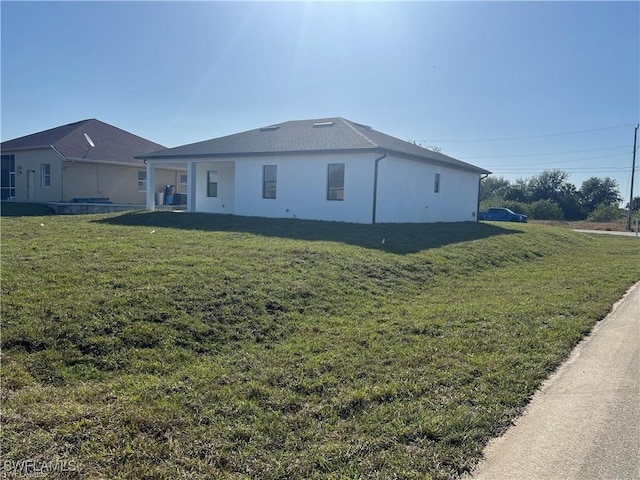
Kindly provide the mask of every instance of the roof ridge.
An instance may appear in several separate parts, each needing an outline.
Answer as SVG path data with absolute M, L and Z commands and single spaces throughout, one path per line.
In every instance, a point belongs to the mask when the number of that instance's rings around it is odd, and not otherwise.
M 73 123 L 66 125 L 69 126 L 76 125 L 75 127 L 70 130 L 69 130 L 67 134 L 59 138 L 54 144 L 54 145 L 67 137 L 78 130 L 92 120 L 97 120 L 95 119 L 87 119 L 76 122 L 71 122 Z
M 158 143 L 119 127 L 103 121 L 96 118 L 90 118 L 76 122 L 66 125 L 67 126 L 78 125 L 72 129 L 64 136 L 59 138 L 56 143 L 57 143 L 73 134 L 90 123 L 96 125 L 96 124 L 100 126 L 100 128 L 104 128 L 104 127 L 115 130 L 123 134 L 135 137 L 146 142 L 165 148 L 167 148 L 163 145 Z M 88 134 L 85 128 L 83 133 L 88 136 Z
M 378 144 L 366 135 L 358 130 L 353 124 L 352 126 L 352 122 L 348 120 L 338 116 L 339 120 L 343 121 L 346 125 L 363 138 L 374 147 L 379 147 L 380 145 Z

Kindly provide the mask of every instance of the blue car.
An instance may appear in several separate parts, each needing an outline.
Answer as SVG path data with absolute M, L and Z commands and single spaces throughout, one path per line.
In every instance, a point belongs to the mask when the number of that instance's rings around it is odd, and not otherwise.
M 479 212 L 479 220 L 494 221 L 501 221 L 512 222 L 527 223 L 528 220 L 526 215 L 522 214 L 515 213 L 511 210 L 507 208 L 492 207 L 485 212 Z

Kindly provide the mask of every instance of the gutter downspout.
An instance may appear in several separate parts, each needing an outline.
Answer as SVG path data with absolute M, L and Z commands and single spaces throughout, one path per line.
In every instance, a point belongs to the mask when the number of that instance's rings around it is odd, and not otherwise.
M 489 174 L 481 174 L 479 178 L 479 180 L 478 187 L 479 185 L 478 194 L 477 204 L 476 215 L 476 222 L 479 222 L 480 204 L 480 199 L 481 181 L 491 175 Z
M 61 196 L 60 201 L 64 203 L 64 193 L 65 195 L 64 186 L 64 170 L 71 164 L 64 166 L 61 161 L 60 178 L 60 187 L 61 191 L 60 192 Z M 50 148 L 51 148 L 62 158 L 63 162 L 67 160 L 65 156 L 52 144 L 51 143 Z
M 378 178 L 378 174 L 379 162 L 388 156 L 388 153 L 385 152 L 384 154 L 375 160 L 374 174 L 373 197 L 372 220 L 372 224 L 376 224 L 377 208 L 377 196 Z

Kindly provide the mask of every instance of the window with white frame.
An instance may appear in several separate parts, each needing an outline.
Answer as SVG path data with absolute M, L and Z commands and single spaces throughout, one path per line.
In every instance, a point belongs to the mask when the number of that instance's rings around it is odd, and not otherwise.
M 344 201 L 344 180 L 345 164 L 328 164 L 327 191 L 327 200 Z
M 276 199 L 277 187 L 277 165 L 263 165 L 263 198 L 268 199 Z
M 186 174 L 180 174 L 180 193 L 187 193 L 187 186 L 188 178 Z
M 217 170 L 208 170 L 207 173 L 207 197 L 218 197 L 218 174 Z
M 438 173 L 435 174 L 434 185 L 434 193 L 439 193 L 440 189 L 440 174 Z
M 51 185 L 51 164 L 42 164 L 40 165 L 41 181 L 41 187 L 50 187 Z
M 137 188 L 138 192 L 146 192 L 147 188 L 147 172 L 145 171 L 138 171 L 137 174 Z

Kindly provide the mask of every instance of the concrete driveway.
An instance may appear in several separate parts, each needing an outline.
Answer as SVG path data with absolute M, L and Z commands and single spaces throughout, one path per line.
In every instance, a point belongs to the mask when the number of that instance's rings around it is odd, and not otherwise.
M 611 313 L 595 327 L 591 335 L 578 345 L 569 358 L 546 382 L 532 400 L 524 415 L 501 437 L 491 442 L 485 450 L 485 458 L 467 479 L 480 480 L 629 480 L 640 479 L 640 283 L 637 283 L 614 308 Z

